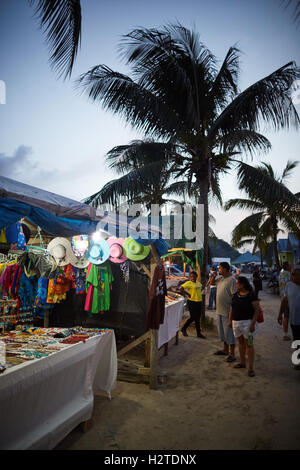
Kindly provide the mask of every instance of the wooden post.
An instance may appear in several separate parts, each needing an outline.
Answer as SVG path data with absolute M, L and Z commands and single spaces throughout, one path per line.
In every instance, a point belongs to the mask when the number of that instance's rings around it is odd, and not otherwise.
M 150 367 L 150 355 L 151 339 L 152 338 L 148 337 L 145 342 L 145 356 L 144 367 Z
M 44 328 L 48 328 L 49 326 L 49 310 L 46 306 L 45 308 L 44 317 Z
M 150 329 L 150 368 L 149 387 L 152 389 L 157 389 L 158 381 L 157 382 L 158 366 L 158 330 Z M 157 265 L 161 264 L 161 260 L 154 245 L 152 243 L 151 248 L 150 268 L 151 274 L 151 284 L 153 279 L 155 269 Z
M 151 343 L 150 348 L 150 376 L 149 385 L 150 389 L 157 389 L 158 381 L 157 382 L 158 364 L 158 330 L 155 330 L 151 329 L 150 332 Z

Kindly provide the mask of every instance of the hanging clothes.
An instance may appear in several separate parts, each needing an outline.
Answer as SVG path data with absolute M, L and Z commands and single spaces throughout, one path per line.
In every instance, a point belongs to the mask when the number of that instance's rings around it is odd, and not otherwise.
M 109 262 L 106 262 L 100 265 L 92 264 L 90 263 L 86 279 L 87 283 L 87 295 L 85 305 L 85 310 L 89 311 L 92 314 L 97 314 L 101 312 L 108 311 L 110 307 L 110 296 L 111 284 L 114 279 Z
M 149 303 L 147 313 L 147 329 L 158 329 L 160 324 L 164 323 L 165 303 L 165 297 L 167 293 L 166 281 L 165 274 L 164 265 L 157 265 L 154 271 L 153 278 L 149 294 Z

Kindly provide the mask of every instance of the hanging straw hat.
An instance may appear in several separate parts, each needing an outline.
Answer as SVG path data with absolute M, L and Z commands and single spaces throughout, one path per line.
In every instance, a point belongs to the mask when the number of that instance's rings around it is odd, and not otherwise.
M 88 237 L 84 235 L 81 235 L 77 236 L 73 236 L 72 239 L 72 251 L 74 255 L 74 258 L 70 261 L 73 266 L 79 268 L 83 269 L 87 267 L 89 265 L 89 261 L 86 257 L 86 253 L 89 245 Z
M 65 266 L 70 263 L 74 260 L 75 256 L 72 250 L 70 242 L 65 238 L 61 237 L 56 237 L 49 243 L 47 248 L 50 253 L 54 258 L 58 266 Z
M 124 252 L 127 258 L 131 260 L 136 261 L 141 260 L 147 257 L 150 251 L 150 246 L 144 246 L 138 243 L 133 239 L 129 237 L 124 240 L 123 247 Z
M 96 241 L 92 240 L 90 242 L 89 247 L 85 255 L 89 262 L 93 263 L 94 264 L 101 264 L 105 262 L 109 257 L 110 253 L 110 247 L 107 242 L 103 239 L 100 239 Z
M 109 244 L 110 248 L 110 255 L 109 260 L 112 262 L 117 263 L 121 263 L 127 260 L 127 258 L 125 254 L 124 253 L 123 247 L 124 239 L 122 238 L 111 237 L 107 239 L 107 243 Z

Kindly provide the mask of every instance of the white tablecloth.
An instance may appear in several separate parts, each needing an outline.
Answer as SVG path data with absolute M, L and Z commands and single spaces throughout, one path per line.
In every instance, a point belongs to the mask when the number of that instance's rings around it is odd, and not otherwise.
M 165 310 L 164 323 L 160 325 L 158 332 L 158 348 L 172 339 L 176 334 L 179 329 L 180 322 L 182 318 L 184 309 L 184 299 L 180 299 L 182 300 L 172 302 L 165 306 Z
M 70 432 L 80 423 L 91 418 L 93 410 L 94 392 L 104 391 L 109 394 L 115 385 L 117 376 L 117 356 L 115 336 L 113 330 L 101 336 L 90 337 L 85 343 L 81 342 L 41 359 L 21 364 L 5 371 L 0 377 L 0 449 L 52 449 Z

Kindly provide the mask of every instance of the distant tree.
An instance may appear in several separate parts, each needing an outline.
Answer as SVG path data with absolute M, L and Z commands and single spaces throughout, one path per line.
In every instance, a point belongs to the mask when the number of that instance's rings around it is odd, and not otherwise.
M 269 163 L 262 162 L 262 165 L 255 167 L 250 166 L 244 163 L 239 163 L 239 189 L 246 192 L 250 199 L 237 198 L 229 200 L 225 205 L 225 211 L 235 207 L 253 211 L 254 213 L 242 220 L 234 230 L 232 236 L 233 244 L 237 246 L 241 243 L 247 243 L 247 238 L 255 243 L 255 248 L 261 246 L 266 252 L 268 239 L 272 238 L 275 263 L 279 268 L 280 264 L 278 250 L 277 237 L 279 230 L 278 224 L 281 223 L 286 230 L 293 233 L 300 239 L 300 200 L 298 194 L 293 194 L 285 185 L 286 182 L 292 171 L 298 165 L 297 161 L 292 162 L 288 161 L 281 175 L 277 176 Z M 262 243 L 265 238 L 265 247 Z

